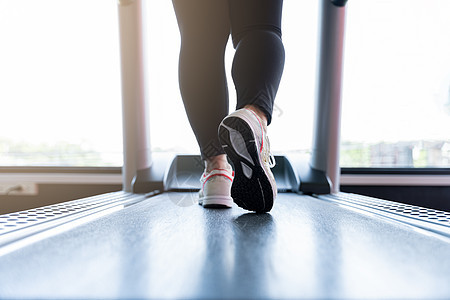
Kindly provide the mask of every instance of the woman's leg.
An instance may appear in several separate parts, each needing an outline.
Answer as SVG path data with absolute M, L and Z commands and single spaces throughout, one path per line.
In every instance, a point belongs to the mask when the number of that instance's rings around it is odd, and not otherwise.
M 237 93 L 237 109 L 245 107 L 256 107 L 256 112 L 264 114 L 270 125 L 274 102 L 279 85 L 284 66 L 285 55 L 281 35 L 282 0 L 229 0 L 230 8 L 231 31 L 234 45 L 236 51 L 233 62 L 232 74 Z
M 179 65 L 179 81 L 181 94 L 189 121 L 200 147 L 202 158 L 207 161 L 219 157 L 223 161 L 227 162 L 217 135 L 217 128 L 221 121 L 228 113 L 228 92 L 224 62 L 224 54 L 230 32 L 229 9 L 227 0 L 172 0 L 174 5 L 181 36 L 181 47 Z
M 258 212 L 267 212 L 271 210 L 277 194 L 277 189 L 275 179 L 270 169 L 275 165 L 274 158 L 271 154 L 265 126 L 271 122 L 274 100 L 280 81 L 284 65 L 284 49 L 281 39 L 281 22 L 282 0 L 229 0 L 233 43 L 236 51 L 233 63 L 232 74 L 237 93 L 237 110 L 224 119 L 219 128 L 219 137 L 226 152 L 233 163 L 235 169 L 234 178 L 231 189 L 231 195 L 235 203 L 242 208 Z

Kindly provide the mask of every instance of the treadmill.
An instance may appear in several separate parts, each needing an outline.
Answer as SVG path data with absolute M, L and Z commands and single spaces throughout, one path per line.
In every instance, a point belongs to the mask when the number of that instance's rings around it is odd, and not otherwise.
M 273 171 L 280 191 L 271 213 L 259 214 L 246 211 L 236 206 L 231 209 L 204 209 L 196 203 L 203 165 L 199 156 L 191 155 L 164 156 L 151 153 L 147 123 L 148 119 L 144 83 L 142 36 L 142 0 L 118 0 L 120 27 L 123 95 L 124 147 L 123 190 L 0 216 L 0 299 L 266 299 L 383 298 L 450 299 L 450 213 L 373 198 L 339 191 L 339 142 L 342 59 L 346 1 L 320 0 L 320 31 L 315 128 L 311 157 L 275 156 L 277 164 Z

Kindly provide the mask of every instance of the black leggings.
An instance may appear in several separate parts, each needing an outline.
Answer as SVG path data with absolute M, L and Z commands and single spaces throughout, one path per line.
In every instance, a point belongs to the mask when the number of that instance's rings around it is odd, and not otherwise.
M 233 45 L 236 50 L 234 57 L 232 69 L 232 76 L 237 94 L 237 110 L 249 104 L 256 106 L 265 113 L 270 125 L 273 109 L 274 99 L 278 89 L 284 65 L 284 49 L 281 39 L 281 30 L 282 0 L 173 0 L 176 15 L 181 35 L 181 46 L 179 66 L 179 78 L 180 90 L 188 118 L 199 145 L 203 159 L 224 153 L 217 135 L 218 126 L 222 120 L 228 113 L 229 104 L 227 83 L 224 62 L 225 49 L 231 31 Z

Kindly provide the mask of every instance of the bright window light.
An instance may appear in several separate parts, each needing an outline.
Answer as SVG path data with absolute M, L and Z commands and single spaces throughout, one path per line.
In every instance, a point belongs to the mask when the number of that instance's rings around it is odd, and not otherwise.
M 113 1 L 26 0 L 0 1 L 0 71 L 2 115 L 0 119 L 0 166 L 120 166 L 122 162 L 122 143 L 120 65 L 117 3 Z M 450 2 L 446 0 L 429 0 L 424 8 L 422 0 L 391 0 L 369 1 L 348 1 L 344 65 L 341 167 L 450 167 L 450 139 L 447 132 L 450 127 L 450 28 Z M 286 50 L 286 65 L 276 101 L 273 122 L 269 129 L 272 150 L 276 154 L 295 152 L 308 153 L 311 146 L 316 77 L 318 1 L 284 0 L 283 39 Z M 148 87 L 150 104 L 150 137 L 152 150 L 198 154 L 198 148 L 185 114 L 178 87 L 178 58 L 180 39 L 171 0 L 155 0 L 146 2 Z M 230 92 L 230 110 L 234 110 L 236 102 L 230 71 L 234 49 L 229 44 L 226 58 Z
M 349 1 L 347 13 L 343 99 L 341 167 L 450 167 L 450 17 L 450 0 L 431 0 L 426 2 L 415 0 L 381 0 L 379 1 Z
M 10 1 L 0 0 L 0 84 L 1 113 L 0 124 L 0 165 L 8 166 L 122 166 L 122 140 L 120 70 L 117 3 L 113 1 L 21 0 Z

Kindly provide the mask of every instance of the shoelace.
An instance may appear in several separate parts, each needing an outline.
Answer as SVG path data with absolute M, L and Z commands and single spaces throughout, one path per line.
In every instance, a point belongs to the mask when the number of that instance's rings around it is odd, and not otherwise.
M 262 150 L 262 156 L 264 163 L 268 165 L 271 169 L 272 168 L 276 165 L 276 162 L 274 156 L 270 151 L 270 145 L 269 140 L 267 134 L 263 133 L 265 141 L 265 144 Z
M 264 141 L 263 146 L 262 153 L 263 162 L 271 168 L 272 168 L 277 164 L 273 155 L 270 151 L 270 145 L 268 137 L 266 133 L 266 129 L 262 126 L 262 122 L 261 120 L 256 113 L 251 110 L 249 110 L 258 120 L 262 130 L 262 133 Z

